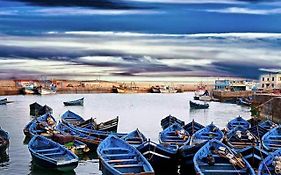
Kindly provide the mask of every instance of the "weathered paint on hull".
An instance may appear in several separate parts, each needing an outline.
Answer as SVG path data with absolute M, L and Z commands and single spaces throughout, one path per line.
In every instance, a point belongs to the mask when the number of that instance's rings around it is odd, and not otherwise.
M 62 165 L 57 165 L 53 163 L 43 160 L 37 157 L 32 154 L 32 158 L 34 163 L 39 166 L 42 167 L 49 169 L 51 169 L 61 171 L 70 171 L 74 169 L 78 166 L 78 162 L 73 162 L 68 164 Z

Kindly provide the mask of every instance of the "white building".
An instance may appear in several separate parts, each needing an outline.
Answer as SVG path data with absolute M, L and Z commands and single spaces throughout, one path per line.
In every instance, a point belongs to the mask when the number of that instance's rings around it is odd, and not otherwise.
M 277 72 L 279 73 L 270 73 L 261 75 L 260 80 L 260 88 L 264 90 L 270 90 L 277 89 L 281 89 L 281 73 Z

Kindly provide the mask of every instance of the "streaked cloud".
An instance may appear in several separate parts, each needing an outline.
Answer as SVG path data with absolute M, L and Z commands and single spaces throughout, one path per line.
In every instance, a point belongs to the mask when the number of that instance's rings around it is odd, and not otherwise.
M 29 5 L 33 5 L 51 7 L 84 7 L 93 8 L 112 9 L 132 9 L 136 7 L 134 7 L 128 4 L 121 0 L 120 1 L 106 0 L 78 0 L 80 1 L 74 0 L 9 0 L 12 2 L 21 2 Z
M 213 9 L 205 10 L 209 12 L 224 13 L 228 13 L 239 14 L 243 14 L 260 15 L 268 15 L 277 14 L 281 14 L 281 8 L 269 9 L 253 9 L 249 8 L 233 7 L 229 7 L 231 8 L 217 9 Z
M 99 32 L 79 31 L 59 32 L 53 31 L 41 35 L 29 36 L 14 36 L 0 35 L 0 72 L 5 72 L 5 76 L 9 71 L 15 76 L 14 69 L 21 77 L 25 74 L 34 76 L 47 75 L 55 77 L 66 76 L 65 77 L 95 79 L 98 75 L 106 79 L 126 78 L 130 78 L 146 79 L 151 78 L 164 79 L 168 77 L 173 77 L 179 79 L 184 79 L 191 76 L 202 76 L 206 77 L 219 76 L 235 76 L 251 78 L 257 78 L 260 73 L 267 69 L 277 69 L 281 68 L 281 52 L 280 48 L 281 40 L 281 34 L 269 33 L 231 33 L 176 35 L 177 34 L 152 34 L 121 32 Z
M 74 8 L 44 8 L 38 10 L 28 11 L 35 15 L 48 16 L 57 16 L 64 15 L 62 16 L 71 15 L 75 16 L 80 15 L 128 15 L 139 14 L 143 15 L 150 14 L 159 14 L 164 13 L 164 12 L 153 10 L 110 10 L 92 9 Z
M 228 4 L 241 4 L 245 3 L 245 2 L 234 0 L 126 0 L 129 1 L 143 2 L 150 3 L 172 3 L 189 4 L 201 4 L 210 3 L 214 3 L 219 4 L 217 3 Z

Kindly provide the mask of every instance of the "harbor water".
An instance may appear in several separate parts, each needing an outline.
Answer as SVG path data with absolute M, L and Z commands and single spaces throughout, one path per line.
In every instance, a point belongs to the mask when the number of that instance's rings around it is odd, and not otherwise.
M 46 170 L 33 165 L 31 157 L 27 147 L 23 131 L 24 126 L 33 118 L 29 114 L 29 104 L 36 102 L 42 105 L 47 105 L 53 108 L 53 116 L 58 120 L 65 111 L 70 110 L 80 115 L 86 119 L 95 117 L 98 122 L 109 120 L 119 115 L 119 121 L 118 132 L 129 132 L 137 128 L 148 138 L 157 142 L 159 133 L 162 129 L 160 125 L 160 120 L 170 114 L 186 122 L 190 122 L 193 119 L 204 125 L 210 124 L 212 121 L 216 125 L 221 128 L 225 127 L 228 121 L 239 115 L 243 116 L 246 120 L 250 118 L 250 108 L 240 106 L 233 104 L 214 102 L 209 103 L 209 109 L 201 110 L 190 110 L 188 101 L 193 99 L 193 93 L 178 93 L 176 94 L 60 94 L 45 96 L 8 96 L 9 101 L 15 101 L 6 105 L 0 106 L 0 125 L 4 130 L 8 131 L 11 137 L 7 160 L 0 164 L 0 175 L 60 175 L 64 174 L 79 175 L 91 175 L 102 174 L 99 170 L 99 164 L 96 155 L 90 155 L 81 159 L 79 165 L 74 172 L 63 173 Z M 62 102 L 76 99 L 85 96 L 84 107 L 65 107 Z

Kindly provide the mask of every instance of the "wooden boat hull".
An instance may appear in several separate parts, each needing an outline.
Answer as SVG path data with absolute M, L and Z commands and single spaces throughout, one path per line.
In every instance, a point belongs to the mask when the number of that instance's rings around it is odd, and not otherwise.
M 230 147 L 237 150 L 237 149 L 241 149 L 245 148 L 249 146 L 259 146 L 260 141 L 258 137 L 257 137 L 248 130 L 245 128 L 241 126 L 238 126 L 236 127 L 227 133 L 225 139 L 225 143 Z
M 248 121 L 244 119 L 240 116 L 239 116 L 235 118 L 229 122 L 228 121 L 227 127 L 230 131 L 231 130 L 238 126 L 241 126 L 247 129 L 248 129 L 252 126 L 251 125 Z
M 243 149 L 236 151 L 241 154 L 242 154 L 242 155 L 249 163 L 254 169 L 254 170 L 258 170 L 258 168 L 262 160 L 266 158 L 268 156 L 268 152 L 267 152 L 263 150 L 258 147 L 254 146 L 251 146 L 247 147 Z
M 54 129 L 55 125 L 56 125 L 56 121 L 52 115 L 48 113 L 46 114 L 45 114 L 41 116 L 36 118 L 31 121 L 25 126 L 23 130 L 24 134 L 28 137 L 33 137 L 31 136 L 36 135 L 42 132 L 44 131 L 42 130 L 40 130 L 36 128 L 38 124 L 40 124 L 42 122 L 47 125 Z M 49 119 L 49 123 L 48 121 Z
M 161 125 L 163 129 L 163 130 L 175 123 L 180 124 L 178 125 L 182 126 L 186 123 L 185 122 L 181 120 L 176 118 L 176 117 L 170 115 L 161 120 Z
M 193 158 L 195 154 L 200 148 L 206 144 L 206 142 L 199 144 L 191 146 L 192 145 L 183 145 L 183 146 L 179 148 L 180 162 L 180 166 L 183 167 L 192 167 L 193 165 Z
M 84 98 L 82 98 L 80 99 L 66 102 L 64 102 L 62 103 L 66 106 L 83 106 L 84 104 Z
M 33 90 L 28 89 L 24 89 L 24 94 L 28 95 L 29 94 L 35 94 L 35 91 Z
M 265 148 L 266 151 L 271 152 L 275 151 L 281 148 L 281 127 L 279 124 L 279 126 L 267 132 L 262 138 L 262 142 L 263 148 Z
M 193 109 L 208 109 L 209 107 L 209 105 L 207 104 L 198 104 L 191 101 L 189 102 L 190 104 L 190 108 Z
M 204 126 L 198 123 L 193 120 L 194 121 L 192 121 L 184 126 L 183 127 L 191 136 L 196 132 L 201 129 L 205 127 Z
M 214 139 L 218 140 L 222 140 L 224 135 L 222 131 L 212 123 L 211 124 L 199 130 L 195 133 L 193 134 L 191 138 L 190 145 L 196 145 L 204 143 L 207 141 Z
M 59 131 L 64 134 L 69 134 L 73 136 L 76 139 L 84 143 L 88 146 L 90 150 L 95 151 L 100 143 L 101 143 L 102 139 L 100 139 L 96 137 L 82 133 L 72 129 L 72 128 L 65 124 L 61 123 L 59 123 L 56 128 Z
M 254 126 L 248 129 L 251 133 L 253 133 L 260 141 L 262 139 L 263 135 L 265 135 L 268 131 L 266 129 L 259 127 L 261 126 L 255 125 L 257 126 Z
M 93 136 L 100 139 L 104 139 L 110 135 L 115 135 L 119 137 L 120 138 L 128 134 L 121 133 L 117 133 L 102 131 L 91 129 L 78 127 L 70 124 L 66 124 L 74 131 L 78 131 L 76 132 L 82 133 L 86 135 Z
M 241 105 L 247 106 L 251 106 L 252 103 L 249 101 L 244 100 L 243 98 L 239 98 L 238 100 L 238 104 Z
M 193 159 L 194 165 L 195 170 L 198 175 L 226 175 L 224 174 L 231 175 L 255 175 L 254 171 L 248 162 L 242 157 L 236 157 L 237 153 L 233 151 L 228 147 L 219 141 L 217 140 L 211 140 L 198 150 Z M 236 161 L 236 165 L 231 164 L 229 160 Z
M 42 88 L 37 92 L 41 95 L 49 95 L 57 93 L 54 91 Z
M 97 124 L 97 130 L 111 132 L 117 132 L 118 128 L 119 117 L 117 115 L 117 117 L 111 120 L 110 120 Z
M 0 101 L 0 105 L 6 105 L 8 102 L 7 98 L 2 99 Z
M 154 175 L 154 171 L 150 164 L 141 154 L 141 153 L 127 143 L 121 139 L 116 137 L 116 136 L 111 135 L 102 142 L 99 146 L 97 150 L 100 162 L 100 169 L 102 170 L 103 174 L 112 175 L 134 174 L 145 175 Z
M 40 166 L 45 168 L 58 170 L 61 171 L 68 171 L 72 170 L 78 166 L 78 157 L 70 151 L 64 147 L 57 143 L 42 136 L 34 136 L 30 141 L 28 145 L 28 148 L 32 156 L 34 163 Z
M 125 89 L 123 88 L 118 87 L 114 86 L 112 88 L 112 92 L 115 93 L 125 93 Z
M 32 162 L 33 162 L 38 166 L 48 169 L 56 170 L 61 171 L 70 171 L 74 169 L 78 166 L 78 162 L 79 161 L 75 162 L 65 165 L 57 165 L 56 163 L 46 162 L 46 161 L 41 159 L 36 156 L 37 155 L 32 154 Z
M 0 153 L 1 155 L 5 153 L 6 153 L 7 148 L 9 147 L 10 139 L 8 132 L 7 132 L 0 128 Z
M 147 141 L 147 138 L 138 130 L 140 129 L 137 129 L 133 131 L 122 137 L 120 138 L 122 139 L 131 145 L 135 147 L 137 147 L 141 145 L 142 144 Z
M 85 120 L 80 116 L 70 111 L 66 111 L 61 117 L 62 122 L 66 124 L 71 124 L 82 128 L 93 129 L 101 131 L 112 132 L 117 132 L 118 127 L 119 117 L 117 116 L 116 118 L 97 124 L 94 119 L 90 118 L 92 119 Z
M 159 134 L 159 141 L 161 144 L 174 145 L 181 146 L 185 144 L 185 143 L 189 143 L 190 139 L 190 137 L 189 133 L 182 128 L 179 124 L 175 123 L 174 124 L 170 126 L 161 132 Z
M 143 155 L 152 165 L 154 169 L 159 169 L 157 170 L 164 169 L 169 169 L 176 170 L 177 168 L 177 162 L 178 164 L 177 157 L 178 159 L 177 153 L 178 147 L 172 147 L 166 146 L 149 141 L 147 141 L 136 148 L 143 154 Z
M 261 175 L 280 175 L 280 169 L 281 168 L 277 168 L 279 169 L 278 171 L 275 167 L 274 164 L 277 164 L 272 162 L 274 162 L 276 157 L 280 157 L 281 155 L 281 149 L 280 149 L 278 150 L 277 150 L 267 156 L 260 164 L 258 169 L 258 173 L 256 174 Z M 276 169 L 277 171 L 276 173 Z
M 160 87 L 152 87 L 151 89 L 151 93 L 160 93 Z

